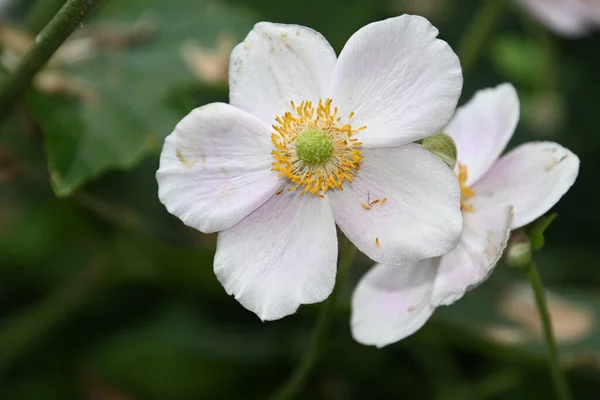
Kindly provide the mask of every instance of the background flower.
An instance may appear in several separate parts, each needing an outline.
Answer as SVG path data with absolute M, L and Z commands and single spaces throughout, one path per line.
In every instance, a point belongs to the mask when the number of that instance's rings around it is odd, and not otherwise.
M 556 33 L 569 37 L 579 37 L 590 33 L 600 25 L 600 1 L 596 0 L 518 0 L 531 14 Z
M 457 174 L 461 185 L 462 197 L 461 206 L 464 217 L 464 228 L 460 242 L 452 251 L 441 257 L 403 265 L 376 264 L 360 281 L 353 296 L 351 326 L 356 341 L 380 347 L 400 340 L 416 331 L 429 319 L 436 307 L 451 304 L 462 297 L 466 291 L 483 282 L 493 270 L 506 245 L 510 231 L 530 223 L 545 213 L 564 195 L 574 182 L 579 170 L 579 160 L 576 155 L 556 143 L 536 142 L 521 145 L 498 159 L 513 133 L 519 118 L 519 103 L 516 91 L 511 84 L 504 84 L 492 89 L 481 90 L 465 105 L 458 109 L 455 116 L 444 130 L 454 139 L 458 152 Z

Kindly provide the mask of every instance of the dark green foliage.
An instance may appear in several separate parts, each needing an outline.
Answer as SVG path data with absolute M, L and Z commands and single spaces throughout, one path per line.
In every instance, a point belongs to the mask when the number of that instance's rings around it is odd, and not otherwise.
M 193 231 L 168 214 L 158 200 L 155 176 L 162 141 L 180 119 L 194 107 L 214 101 L 227 101 L 226 87 L 198 81 L 182 60 L 181 45 L 185 39 L 212 48 L 220 34 L 232 33 L 239 42 L 258 20 L 306 24 L 322 32 L 339 52 L 347 38 L 362 25 L 406 11 L 413 13 L 421 1 L 318 0 L 296 1 L 253 0 L 107 0 L 86 23 L 87 27 L 112 26 L 113 33 L 140 20 L 149 22 L 153 33 L 139 42 L 97 49 L 89 59 L 54 67 L 53 71 L 88 84 L 95 96 L 87 98 L 31 90 L 0 128 L 0 399 L 97 399 L 102 400 L 175 399 L 265 399 L 286 377 L 304 349 L 316 318 L 317 306 L 303 306 L 297 315 L 265 324 L 226 294 L 211 271 L 216 237 Z M 467 74 L 461 103 L 469 99 L 476 90 L 510 80 L 517 87 L 522 103 L 522 118 L 510 147 L 529 140 L 555 140 L 581 157 L 581 174 L 569 194 L 552 210 L 562 215 L 546 230 L 556 214 L 550 214 L 526 228 L 534 249 L 544 248 L 534 255 L 556 315 L 557 337 L 576 399 L 596 399 L 600 382 L 600 281 L 598 235 L 600 192 L 598 188 L 600 137 L 597 109 L 600 86 L 600 34 L 574 42 L 555 37 L 508 8 L 476 64 Z M 544 364 L 544 349 L 523 286 L 523 271 L 500 264 L 489 279 L 453 306 L 439 309 L 425 328 L 403 342 L 379 350 L 355 344 L 349 333 L 349 298 L 355 282 L 371 265 L 363 258 L 352 267 L 325 351 L 301 399 L 526 399 L 553 398 Z M 455 50 L 481 1 L 448 2 L 440 0 L 428 16 Z

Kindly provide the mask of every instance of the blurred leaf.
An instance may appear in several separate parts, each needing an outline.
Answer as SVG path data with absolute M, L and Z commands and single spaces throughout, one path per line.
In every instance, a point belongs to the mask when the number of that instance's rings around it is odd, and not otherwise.
M 248 365 L 261 365 L 281 351 L 281 344 L 273 337 L 252 329 L 241 329 L 212 321 L 193 311 L 187 305 L 176 305 L 164 309 L 143 325 L 111 337 L 96 347 L 90 355 L 87 364 L 94 373 L 143 399 L 157 399 L 174 398 L 178 399 L 207 398 L 228 398 L 237 391 L 236 386 Z
M 251 28 L 254 21 L 246 9 L 208 0 L 179 0 L 167 1 L 127 0 L 115 2 L 106 2 L 96 21 L 89 22 L 90 37 L 98 43 L 83 52 L 86 60 L 68 63 L 60 69 L 61 76 L 66 77 L 64 84 L 77 87 L 81 95 L 74 99 L 66 99 L 64 95 L 35 93 L 29 97 L 29 101 L 43 129 L 51 179 L 55 192 L 61 196 L 69 195 L 86 180 L 110 168 L 126 168 L 134 165 L 147 155 L 160 150 L 164 137 L 172 131 L 182 114 L 171 106 L 170 90 L 192 80 L 192 76 L 182 60 L 181 47 L 185 40 L 194 40 L 210 48 L 220 34 L 229 33 L 241 40 Z M 185 108 L 190 111 L 190 99 L 182 99 Z M 142 30 L 137 37 L 136 26 Z
M 541 217 L 526 227 L 524 229 L 531 242 L 531 246 L 533 250 L 537 250 L 541 249 L 544 245 L 545 241 L 544 234 L 546 230 L 551 224 L 558 216 L 557 212 Z
M 67 316 L 83 306 L 92 289 L 102 280 L 102 266 L 100 262 L 84 270 L 70 281 L 50 294 L 44 299 L 27 310 L 10 319 L 4 320 L 0 332 L 0 373 L 4 372 L 15 359 L 28 350 L 45 336 L 51 330 L 56 328 Z
M 543 71 L 545 71 L 547 60 L 539 44 L 531 38 L 512 35 L 504 35 L 496 37 L 491 49 L 491 60 L 493 65 L 499 73 L 505 75 L 508 80 L 529 87 L 535 87 L 544 86 L 546 77 Z

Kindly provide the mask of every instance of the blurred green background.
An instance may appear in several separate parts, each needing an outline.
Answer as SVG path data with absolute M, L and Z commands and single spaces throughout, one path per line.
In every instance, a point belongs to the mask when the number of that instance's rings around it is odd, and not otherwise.
M 155 173 L 162 141 L 179 119 L 196 106 L 215 101 L 227 101 L 226 69 L 229 50 L 260 20 L 308 25 L 324 34 L 338 52 L 352 33 L 369 22 L 405 13 L 426 15 L 440 30 L 440 36 L 464 56 L 464 37 L 485 1 L 402 0 L 106 0 L 39 76 L 13 113 L 0 126 L 0 399 L 61 399 L 125 400 L 150 399 L 266 399 L 290 373 L 306 346 L 319 306 L 303 306 L 296 315 L 265 324 L 226 294 L 212 273 L 215 237 L 193 231 L 168 214 L 158 200 Z M 482 42 L 473 63 L 466 65 L 462 104 L 477 90 L 509 81 L 517 87 L 521 101 L 521 120 L 511 146 L 529 140 L 555 140 L 579 155 L 582 163 L 578 181 L 555 209 L 560 215 L 547 232 L 545 249 L 535 257 L 551 296 L 550 305 L 562 357 L 576 399 L 596 399 L 600 390 L 600 276 L 597 226 L 600 222 L 599 154 L 600 33 L 576 41 L 555 36 L 510 1 L 492 0 L 500 4 L 470 37 Z M 355 344 L 349 332 L 349 298 L 354 284 L 371 264 L 362 256 L 351 269 L 324 352 L 300 399 L 553 399 L 537 315 L 522 272 L 500 264 L 490 279 L 452 307 L 439 309 L 429 323 L 414 336 L 380 350 Z M 18 57 L 63 2 L 53 0 L 17 1 L 2 10 L 0 29 L 4 75 L 12 57 Z

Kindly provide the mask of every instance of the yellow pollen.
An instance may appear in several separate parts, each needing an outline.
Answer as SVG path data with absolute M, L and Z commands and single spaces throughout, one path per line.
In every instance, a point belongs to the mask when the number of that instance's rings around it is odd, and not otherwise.
M 379 247 L 380 247 L 380 242 L 378 237 L 376 237 L 375 242 L 376 242 L 376 246 Z
M 473 198 L 475 194 L 474 190 L 469 186 L 466 183 L 468 179 L 468 170 L 467 166 L 459 162 L 458 163 L 458 178 L 460 187 L 461 195 L 461 199 L 460 203 L 461 209 L 466 212 L 470 212 L 474 211 L 473 205 L 467 204 L 466 200 Z
M 303 101 L 299 104 L 291 103 L 292 110 L 276 118 L 271 139 L 274 148 L 272 152 L 273 157 L 272 170 L 278 172 L 280 177 L 287 178 L 292 186 L 288 190 L 300 189 L 300 197 L 308 193 L 320 197 L 329 190 L 336 189 L 342 190 L 345 182 L 352 183 L 354 177 L 358 172 L 363 156 L 360 148 L 362 144 L 354 136 L 357 132 L 366 129 L 366 125 L 354 130 L 350 124 L 342 122 L 342 118 L 338 116 L 338 107 L 332 107 L 332 99 L 319 100 L 316 108 L 311 101 Z M 310 162 L 303 161 L 298 155 L 296 144 L 300 135 L 312 131 L 322 132 L 331 140 L 332 148 L 330 157 L 318 157 Z M 347 118 L 351 119 L 354 115 L 353 111 Z

